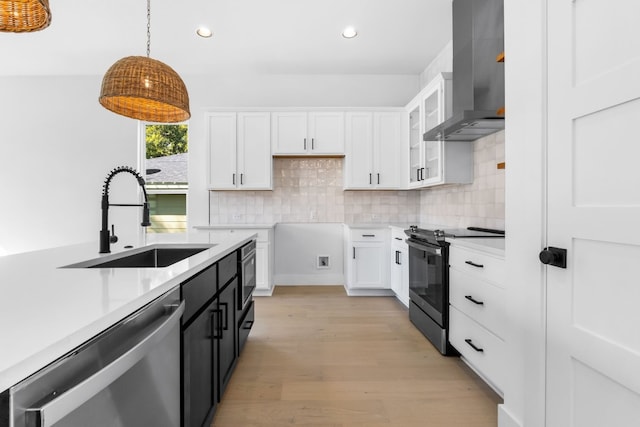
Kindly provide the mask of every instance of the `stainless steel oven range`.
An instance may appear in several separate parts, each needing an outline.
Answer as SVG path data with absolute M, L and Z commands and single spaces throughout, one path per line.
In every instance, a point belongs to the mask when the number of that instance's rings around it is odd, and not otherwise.
M 445 238 L 461 238 L 504 237 L 504 231 L 472 227 L 465 229 L 429 229 L 412 226 L 404 232 L 408 237 L 406 241 L 409 247 L 409 295 L 410 299 L 409 312 L 410 320 L 443 355 L 457 355 L 458 353 L 450 344 L 448 340 L 449 316 L 449 244 Z

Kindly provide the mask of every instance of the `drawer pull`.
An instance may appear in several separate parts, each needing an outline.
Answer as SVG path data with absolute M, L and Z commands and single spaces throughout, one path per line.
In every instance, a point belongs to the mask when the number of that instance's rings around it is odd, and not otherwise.
M 368 237 L 373 238 L 377 236 L 374 234 L 362 234 L 362 237 Z
M 479 352 L 483 352 L 485 351 L 481 348 L 480 348 L 473 344 L 472 340 L 470 339 L 465 339 L 465 342 L 475 350 L 475 351 Z
M 472 295 L 467 295 L 464 297 L 475 304 L 480 305 L 484 305 L 484 302 L 475 300 Z
M 483 266 L 485 265 L 479 264 L 477 264 L 471 261 L 465 261 L 465 263 L 474 267 L 481 268 L 485 267 Z
M 403 239 L 398 237 L 394 237 L 395 240 L 402 241 Z

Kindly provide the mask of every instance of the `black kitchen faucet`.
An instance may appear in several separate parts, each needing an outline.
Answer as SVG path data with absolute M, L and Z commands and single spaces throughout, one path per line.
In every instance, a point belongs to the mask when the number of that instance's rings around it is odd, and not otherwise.
M 145 182 L 141 175 L 133 168 L 125 166 L 120 166 L 111 171 L 105 180 L 103 187 L 102 200 L 101 204 L 102 212 L 102 228 L 100 232 L 100 248 L 99 253 L 110 253 L 110 244 L 118 242 L 118 238 L 115 233 L 113 224 L 110 231 L 108 227 L 108 210 L 110 206 L 142 207 L 143 211 L 143 217 L 141 226 L 146 227 L 151 225 L 149 217 L 148 197 L 145 186 Z M 138 183 L 142 189 L 144 197 L 144 204 L 109 204 L 109 186 L 113 177 L 122 172 L 126 172 L 131 174 L 137 179 Z

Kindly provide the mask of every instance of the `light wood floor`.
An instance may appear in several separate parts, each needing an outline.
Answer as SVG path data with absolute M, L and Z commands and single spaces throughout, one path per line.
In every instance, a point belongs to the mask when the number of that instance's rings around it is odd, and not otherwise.
M 343 287 L 309 286 L 305 287 L 277 287 L 272 297 L 255 298 L 256 322 L 211 426 L 223 427 L 281 426 L 350 427 L 414 427 L 495 427 L 497 423 L 497 404 L 502 402 L 459 358 L 444 357 L 409 323 L 407 309 L 393 297 L 347 297 Z

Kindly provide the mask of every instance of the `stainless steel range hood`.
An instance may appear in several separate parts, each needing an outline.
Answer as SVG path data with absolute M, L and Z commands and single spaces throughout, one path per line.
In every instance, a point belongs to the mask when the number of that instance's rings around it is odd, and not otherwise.
M 496 61 L 496 57 L 504 50 L 504 33 L 503 0 L 453 0 L 453 115 L 443 123 L 427 131 L 422 138 L 426 141 L 442 140 L 447 141 L 472 141 L 504 129 L 504 115 L 499 115 L 498 110 L 504 107 L 504 64 Z

